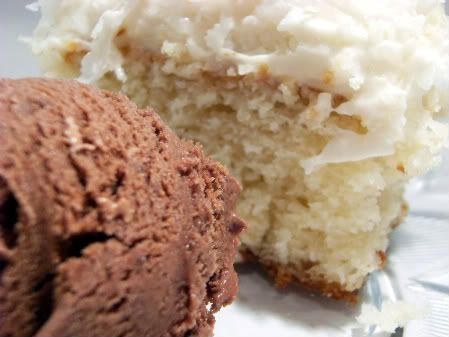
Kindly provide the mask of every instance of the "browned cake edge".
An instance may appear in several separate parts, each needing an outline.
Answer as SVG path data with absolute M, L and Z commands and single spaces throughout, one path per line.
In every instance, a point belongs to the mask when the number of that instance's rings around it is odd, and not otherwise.
M 353 304 L 357 304 L 359 300 L 359 289 L 352 291 L 345 290 L 343 285 L 337 282 L 330 282 L 324 278 L 320 279 L 313 279 L 305 272 L 316 263 L 309 261 L 301 261 L 302 269 L 298 269 L 296 265 L 290 264 L 285 265 L 269 259 L 261 259 L 257 256 L 247 247 L 243 246 L 240 250 L 240 254 L 245 262 L 256 261 L 262 265 L 274 279 L 274 286 L 277 288 L 284 288 L 291 284 L 295 284 L 318 293 L 324 296 L 338 300 L 343 300 Z M 407 202 L 403 201 L 400 214 L 391 223 L 392 230 L 398 227 L 404 220 L 408 212 L 408 207 Z M 379 258 L 379 269 L 383 269 L 386 265 L 387 261 L 387 253 L 379 250 L 377 254 Z

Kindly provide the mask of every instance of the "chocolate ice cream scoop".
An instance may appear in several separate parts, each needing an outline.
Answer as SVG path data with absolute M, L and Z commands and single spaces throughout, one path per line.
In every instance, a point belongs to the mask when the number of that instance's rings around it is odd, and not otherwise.
M 125 97 L 83 85 L 76 82 L 39 79 L 0 80 L 0 336 L 211 336 L 214 323 L 213 313 L 233 300 L 237 291 L 237 278 L 233 266 L 239 234 L 245 225 L 232 213 L 241 188 L 222 166 L 203 156 L 200 147 L 180 139 L 164 125 L 152 110 L 140 110 Z

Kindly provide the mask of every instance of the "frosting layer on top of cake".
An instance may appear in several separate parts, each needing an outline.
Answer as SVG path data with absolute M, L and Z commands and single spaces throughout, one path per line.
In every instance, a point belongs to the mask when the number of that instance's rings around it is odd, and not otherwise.
M 434 120 L 431 116 L 448 113 L 449 69 L 449 53 L 448 24 L 441 1 L 435 0 L 275 0 L 145 0 L 93 0 L 64 1 L 40 0 L 39 4 L 42 14 L 42 19 L 31 41 L 34 52 L 44 54 L 46 62 L 58 62 L 67 51 L 80 50 L 86 53 L 81 62 L 81 81 L 94 82 L 111 71 L 120 80 L 126 80 L 126 74 L 122 67 L 124 56 L 117 42 L 122 34 L 126 34 L 126 43 L 135 48 L 166 57 L 176 63 L 191 64 L 192 72 L 210 72 L 227 77 L 263 74 L 279 82 L 294 81 L 300 86 L 311 87 L 321 92 L 316 115 L 325 120 L 332 113 L 356 117 L 368 132 L 361 134 L 348 130 L 336 128 L 333 137 L 319 155 L 300 161 L 307 174 L 325 164 L 355 161 L 393 154 L 398 143 L 408 138 L 407 116 L 419 114 L 424 111 L 430 112 L 423 122 L 440 144 L 446 135 L 446 128 Z M 344 102 L 334 108 L 331 95 L 344 96 Z

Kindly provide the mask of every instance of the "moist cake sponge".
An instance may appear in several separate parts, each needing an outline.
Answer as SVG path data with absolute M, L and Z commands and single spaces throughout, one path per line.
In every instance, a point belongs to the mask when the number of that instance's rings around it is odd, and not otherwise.
M 237 211 L 250 225 L 242 240 L 242 250 L 257 259 L 275 273 L 279 285 L 294 279 L 329 296 L 351 298 L 363 284 L 368 274 L 384 264 L 389 235 L 395 225 L 400 223 L 405 211 L 403 192 L 407 182 L 435 165 L 447 136 L 447 127 L 436 119 L 448 111 L 449 63 L 448 23 L 440 1 L 364 1 L 322 0 L 183 1 L 179 0 L 129 2 L 116 0 L 102 1 L 77 0 L 69 2 L 41 2 L 42 18 L 30 42 L 48 76 L 57 77 L 79 77 L 81 81 L 96 83 L 102 87 L 123 92 L 141 106 L 151 105 L 161 113 L 163 119 L 181 135 L 202 142 L 207 153 L 227 166 L 244 187 Z

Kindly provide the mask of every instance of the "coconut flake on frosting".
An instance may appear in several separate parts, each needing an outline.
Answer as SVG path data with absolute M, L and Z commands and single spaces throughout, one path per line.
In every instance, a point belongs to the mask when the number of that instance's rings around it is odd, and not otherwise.
M 81 63 L 81 81 L 95 82 L 108 72 L 113 72 L 121 82 L 127 78 L 122 67 L 123 57 L 113 42 L 120 27 L 126 28 L 129 40 L 139 47 L 157 53 L 167 53 L 175 62 L 187 56 L 206 71 L 220 71 L 223 63 L 229 66 L 228 75 L 234 67 L 239 75 L 256 74 L 262 66 L 267 68 L 271 77 L 281 81 L 294 79 L 299 84 L 346 97 L 348 101 L 336 109 L 337 113 L 359 117 L 369 132 L 359 135 L 346 130 L 339 130 L 319 155 L 301 161 L 308 174 L 325 164 L 361 160 L 372 157 L 391 155 L 403 135 L 404 119 L 409 110 L 421 109 L 415 97 L 422 97 L 430 109 L 447 110 L 449 83 L 446 75 L 449 71 L 447 31 L 440 28 L 448 25 L 440 9 L 441 1 L 382 0 L 374 2 L 368 1 L 255 0 L 240 2 L 235 0 L 207 1 L 192 1 L 162 0 L 129 2 L 120 0 L 96 1 L 79 0 L 76 7 L 64 2 L 57 9 L 52 1 L 39 0 L 44 13 L 51 10 L 53 14 L 43 16 L 32 42 L 33 49 L 38 52 L 54 48 L 62 53 L 69 42 L 74 40 L 89 48 Z M 73 17 L 67 22 L 57 17 Z M 50 29 L 59 35 L 48 35 Z M 131 6 L 138 6 L 139 10 L 133 11 Z M 69 25 L 78 18 L 76 26 Z

